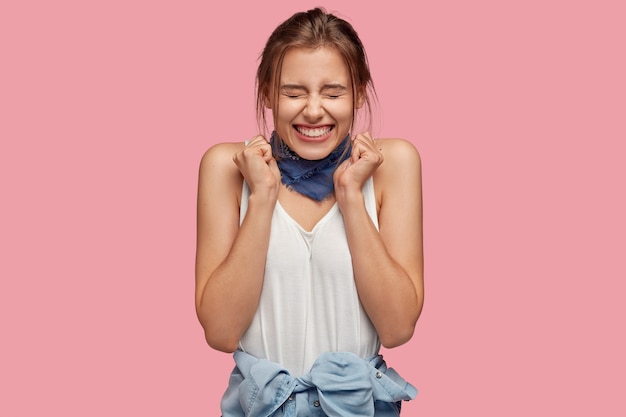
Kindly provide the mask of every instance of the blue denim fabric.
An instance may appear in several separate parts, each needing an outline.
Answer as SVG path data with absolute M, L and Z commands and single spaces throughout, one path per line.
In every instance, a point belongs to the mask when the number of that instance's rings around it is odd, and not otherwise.
M 222 399 L 221 405 L 223 417 L 297 417 L 301 416 L 322 417 L 399 417 L 400 401 L 414 399 L 417 393 L 416 388 L 407 382 L 391 368 L 387 368 L 381 354 L 365 360 L 350 352 L 331 352 L 322 354 L 315 362 L 308 374 L 294 378 L 280 364 L 267 360 L 257 358 L 241 351 L 235 351 L 234 356 L 236 366 L 231 375 L 228 388 Z

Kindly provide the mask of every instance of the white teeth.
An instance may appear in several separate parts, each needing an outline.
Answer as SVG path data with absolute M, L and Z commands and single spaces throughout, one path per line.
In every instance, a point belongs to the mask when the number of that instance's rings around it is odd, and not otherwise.
M 311 129 L 298 126 L 298 127 L 295 128 L 302 134 L 309 137 L 318 137 L 322 136 L 326 134 L 332 130 L 332 127 L 315 128 Z

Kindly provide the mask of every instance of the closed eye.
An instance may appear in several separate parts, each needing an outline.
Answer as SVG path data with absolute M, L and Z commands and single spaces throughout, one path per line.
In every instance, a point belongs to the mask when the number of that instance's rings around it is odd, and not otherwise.
M 306 95 L 307 93 L 306 89 L 302 86 L 298 85 L 287 84 L 289 85 L 285 85 L 281 86 L 281 92 L 285 97 L 294 99 L 296 98 L 300 98 Z
M 325 97 L 332 99 L 337 99 L 343 96 L 349 92 L 347 88 L 342 85 L 338 84 L 329 84 L 331 85 L 326 85 L 323 89 L 323 91 L 325 95 Z

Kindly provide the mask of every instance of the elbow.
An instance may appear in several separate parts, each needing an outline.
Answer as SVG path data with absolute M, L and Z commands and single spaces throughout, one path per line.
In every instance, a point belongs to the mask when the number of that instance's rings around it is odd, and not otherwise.
M 205 329 L 205 339 L 207 343 L 212 349 L 226 353 L 231 353 L 237 350 L 239 344 L 239 340 L 233 337 L 223 336 L 216 334 L 218 332 L 212 332 Z
M 224 327 L 210 320 L 203 315 L 199 306 L 197 306 L 197 316 L 204 331 L 205 340 L 210 347 L 215 350 L 227 353 L 232 353 L 238 348 L 239 342 L 239 335 L 238 335 L 231 331 L 227 331 Z
M 385 331 L 379 333 L 379 338 L 382 345 L 383 346 L 388 349 L 400 346 L 406 343 L 412 339 L 419 316 L 421 312 L 421 303 L 415 312 L 408 317 L 396 321 L 396 325 L 388 327 Z
M 394 331 L 379 335 L 381 343 L 385 348 L 389 349 L 397 347 L 402 345 L 408 342 L 412 338 L 414 331 L 415 325 L 411 326 L 405 326 L 402 328 L 394 329 Z

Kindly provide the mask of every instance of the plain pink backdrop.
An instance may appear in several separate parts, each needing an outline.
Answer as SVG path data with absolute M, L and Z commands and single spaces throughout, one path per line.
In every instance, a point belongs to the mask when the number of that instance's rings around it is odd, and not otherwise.
M 213 6 L 207 1 L 23 1 L 3 2 L 0 8 L 0 332 L 0 416 L 219 416 L 219 401 L 232 365 L 231 356 L 209 350 L 193 310 L 196 170 L 203 151 L 216 142 L 245 140 L 256 133 L 253 91 L 257 57 L 274 26 L 294 12 L 322 4 L 353 23 L 366 45 L 381 105 L 376 134 L 408 138 L 419 148 L 423 159 L 426 271 L 426 305 L 412 342 L 384 354 L 389 363 L 421 390 L 416 400 L 405 405 L 403 416 L 626 416 L 624 340 L 625 243 L 626 36 L 623 1 L 490 0 L 398 1 L 299 1 L 225 2 Z

